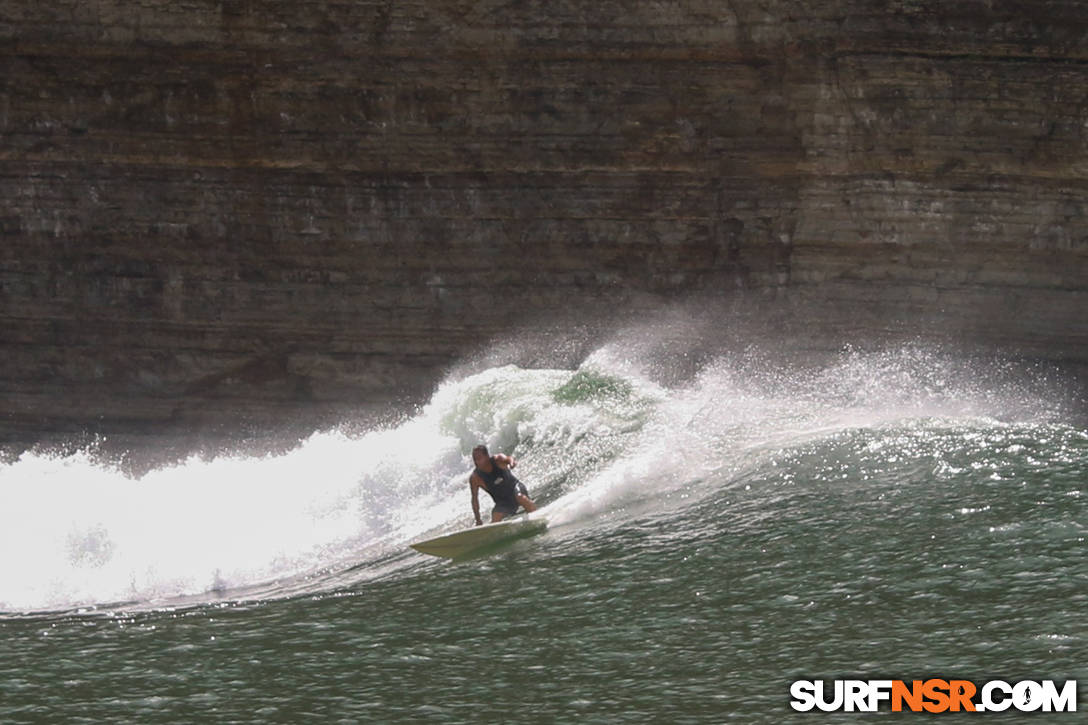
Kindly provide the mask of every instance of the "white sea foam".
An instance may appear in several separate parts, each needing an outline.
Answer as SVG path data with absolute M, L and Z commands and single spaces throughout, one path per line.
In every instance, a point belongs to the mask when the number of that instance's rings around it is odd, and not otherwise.
M 214 596 L 259 584 L 274 592 L 277 580 L 342 569 L 405 551 L 404 544 L 428 531 L 471 524 L 467 481 L 470 447 L 479 442 L 521 458 L 517 471 L 539 502 L 548 503 L 556 526 L 653 507 L 675 508 L 712 493 L 705 484 L 711 478 L 741 480 L 746 469 L 773 464 L 775 451 L 847 430 L 933 416 L 988 416 L 1017 405 L 1023 410 L 1048 411 L 1046 399 L 1019 390 L 998 396 L 955 360 L 914 350 L 868 355 L 847 351 L 834 363 L 806 373 L 747 357 L 719 356 L 680 384 L 654 382 L 654 372 L 618 345 L 606 345 L 575 371 L 498 367 L 442 384 L 427 406 L 401 425 L 353 437 L 335 431 L 315 433 L 293 450 L 280 455 L 194 458 L 134 479 L 84 453 L 65 457 L 27 454 L 0 470 L 0 611 L 59 609 L 109 602 L 155 602 L 181 596 Z

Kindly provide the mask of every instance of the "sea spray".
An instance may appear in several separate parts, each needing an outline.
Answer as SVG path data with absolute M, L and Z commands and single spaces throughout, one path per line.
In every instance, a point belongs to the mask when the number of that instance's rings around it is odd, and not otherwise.
M 555 498 L 594 469 L 587 461 L 608 462 L 622 446 L 622 436 L 638 426 L 645 411 L 587 394 L 580 400 L 556 400 L 576 371 L 527 370 L 506 366 L 442 385 L 427 406 L 400 425 L 352 437 L 335 431 L 315 433 L 286 454 L 253 456 L 240 453 L 208 459 L 196 457 L 133 478 L 83 452 L 68 457 L 29 453 L 0 468 L 0 509 L 3 550 L 23 552 L 0 562 L 0 611 L 63 609 L 77 606 L 166 602 L 177 597 L 218 597 L 260 584 L 262 593 L 299 591 L 293 579 L 341 571 L 403 551 L 407 541 L 428 530 L 469 523 L 467 452 L 478 442 L 522 456 L 524 476 L 534 485 L 534 497 Z
M 1063 403 L 1044 382 L 1017 383 L 1016 369 L 981 365 L 933 350 L 913 346 L 875 352 L 847 351 L 819 365 L 799 365 L 751 348 L 702 358 L 682 381 L 665 381 L 655 371 L 665 355 L 684 355 L 681 344 L 658 345 L 649 362 L 620 343 L 602 346 L 575 370 L 532 370 L 506 365 L 442 383 L 425 406 L 399 425 L 353 436 L 334 431 L 315 433 L 287 453 L 267 456 L 229 455 L 208 460 L 198 457 L 133 478 L 83 453 L 69 456 L 29 454 L 0 467 L 0 541 L 8 555 L 0 563 L 0 610 L 56 609 L 120 602 L 148 604 L 183 596 L 216 599 L 255 585 L 269 597 L 342 585 L 345 569 L 362 579 L 371 563 L 382 562 L 383 571 L 416 565 L 404 545 L 421 534 L 469 525 L 468 453 L 477 442 L 519 457 L 519 473 L 538 503 L 549 504 L 556 526 L 685 511 L 706 501 L 729 502 L 734 488 L 775 468 L 784 453 L 856 430 L 910 426 L 912 421 L 981 419 L 1043 422 L 1061 415 Z

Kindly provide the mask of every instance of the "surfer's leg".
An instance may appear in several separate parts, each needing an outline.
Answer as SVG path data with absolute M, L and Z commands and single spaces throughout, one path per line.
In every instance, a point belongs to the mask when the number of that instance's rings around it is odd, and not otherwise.
M 525 510 L 530 512 L 535 511 L 537 507 L 533 501 L 529 498 L 527 489 L 520 481 L 515 496 L 516 502 L 526 509 Z
M 507 516 L 516 514 L 518 505 L 515 501 L 502 500 L 497 503 L 492 512 L 491 522 L 496 523 L 503 520 Z
M 516 494 L 514 497 L 504 497 L 497 501 L 492 513 L 492 523 L 498 522 L 509 516 L 516 514 L 518 510 L 518 503 Z

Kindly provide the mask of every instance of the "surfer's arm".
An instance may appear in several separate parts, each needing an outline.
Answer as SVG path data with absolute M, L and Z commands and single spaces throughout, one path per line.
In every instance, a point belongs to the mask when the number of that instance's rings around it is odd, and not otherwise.
M 504 454 L 496 454 L 493 459 L 500 469 L 511 469 L 516 466 L 516 461 L 512 456 L 508 456 Z
M 471 500 L 472 508 L 476 525 L 482 525 L 482 521 L 480 514 L 478 495 L 478 490 L 480 486 L 477 475 L 473 474 L 470 478 Z

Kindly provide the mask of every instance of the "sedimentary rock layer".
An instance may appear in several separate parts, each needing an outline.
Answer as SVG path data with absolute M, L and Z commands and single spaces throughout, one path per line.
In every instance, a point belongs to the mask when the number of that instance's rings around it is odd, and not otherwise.
M 0 393 L 5 401 L 0 436 L 18 442 L 74 433 L 267 428 L 289 419 L 349 417 L 362 406 L 423 393 L 447 365 L 507 328 L 698 295 L 704 300 L 745 298 L 782 310 L 779 319 L 832 339 L 888 334 L 977 340 L 1007 351 L 1088 362 L 1088 8 L 1082 2 L 921 1 L 588 3 L 508 2 L 67 1 L 33 5 L 0 0 Z

